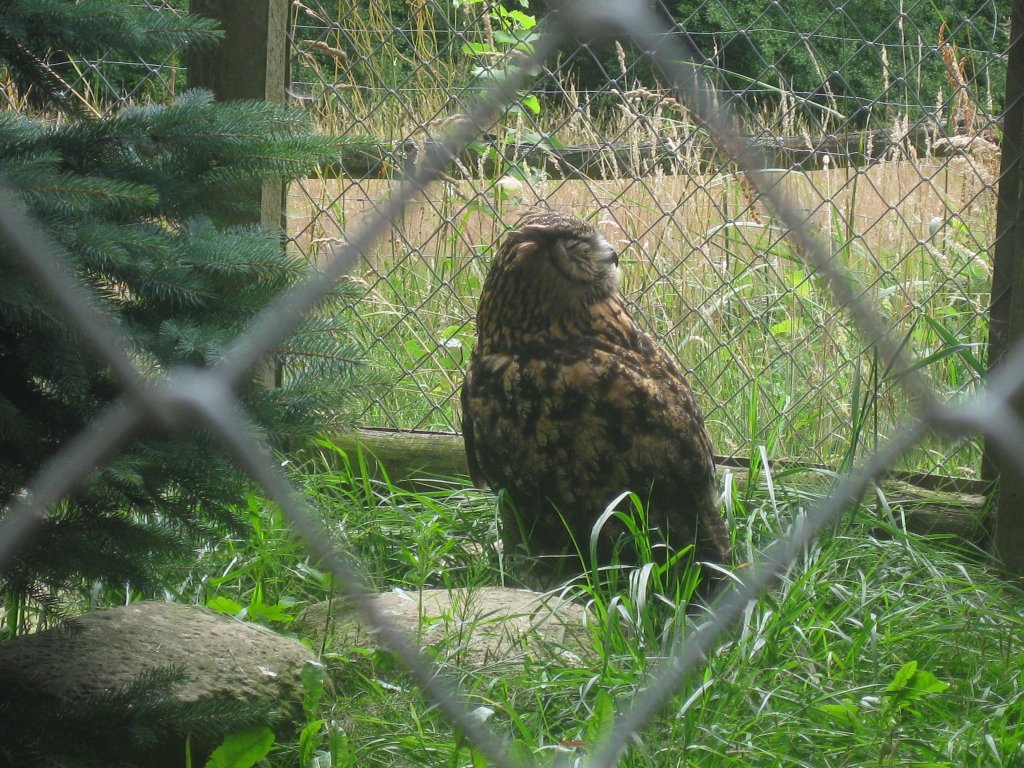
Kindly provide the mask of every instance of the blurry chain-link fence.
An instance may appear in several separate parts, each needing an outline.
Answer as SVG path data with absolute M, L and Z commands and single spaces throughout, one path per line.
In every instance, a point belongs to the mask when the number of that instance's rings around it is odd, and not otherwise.
M 442 179 L 421 192 L 358 272 L 368 293 L 355 314 L 368 357 L 392 382 L 363 414 L 366 426 L 456 431 L 460 423 L 457 389 L 474 336 L 474 305 L 496 240 L 526 210 L 538 204 L 571 212 L 596 222 L 623 255 L 626 297 L 638 317 L 688 369 L 722 455 L 743 456 L 763 445 L 776 457 L 837 467 L 889 437 L 913 410 L 896 385 L 901 377 L 858 338 L 849 321 L 755 197 L 737 168 L 634 44 L 575 40 L 530 73 L 520 90 Z M 730 94 L 724 98 L 738 129 L 765 152 L 774 178 L 825 236 L 834 262 L 851 272 L 883 314 L 885 329 L 916 360 L 941 400 L 956 400 L 977 385 L 984 369 L 999 156 L 996 142 L 1005 77 L 1009 3 L 937 5 L 884 0 L 856 13 L 850 3 L 731 3 L 709 1 L 655 5 L 672 37 L 693 50 L 702 73 Z M 440 139 L 477 94 L 530 50 L 545 12 L 513 3 L 309 2 L 294 5 L 290 98 L 312 109 L 324 129 L 351 137 L 352 149 L 329 174 L 292 188 L 288 203 L 291 236 L 314 259 L 414 168 L 425 148 Z M 961 477 L 978 475 L 981 449 L 932 438 L 902 464 L 903 468 Z
M 727 39 L 690 37 L 640 2 L 586 2 L 551 15 L 535 36 L 532 19 L 477 2 L 456 6 L 405 4 L 401 20 L 374 3 L 329 8 L 296 5 L 294 81 L 325 124 L 352 137 L 352 153 L 292 194 L 290 214 L 295 245 L 317 260 L 321 268 L 257 317 L 217 364 L 150 382 L 135 370 L 119 332 L 94 310 L 33 226 L 11 205 L 0 206 L 0 234 L 50 291 L 122 383 L 123 396 L 81 435 L 60 450 L 12 503 L 0 526 L 0 566 L 24 544 L 52 506 L 145 425 L 174 429 L 199 422 L 218 435 L 235 459 L 280 504 L 311 553 L 325 564 L 409 665 L 417 682 L 495 766 L 514 765 L 501 744 L 368 600 L 351 566 L 252 434 L 233 391 L 346 271 L 366 282 L 367 296 L 355 309 L 373 366 L 394 372 L 395 385 L 366 411 L 367 423 L 452 429 L 459 423 L 454 396 L 471 339 L 473 306 L 494 242 L 526 206 L 545 203 L 595 219 L 624 253 L 629 297 L 638 315 L 690 369 L 722 452 L 739 452 L 759 442 L 778 454 L 834 462 L 878 439 L 880 450 L 838 483 L 831 496 L 791 528 L 717 602 L 713 613 L 651 677 L 586 764 L 610 766 L 757 594 L 794 561 L 808 541 L 876 478 L 902 461 L 964 475 L 976 470 L 976 451 L 954 449 L 955 441 L 983 433 L 1024 475 L 1024 426 L 1012 407 L 1024 386 L 1024 351 L 1015 349 L 980 387 L 994 232 L 995 128 L 986 117 L 999 111 L 1005 19 L 991 25 L 993 49 L 959 43 L 964 29 L 982 27 L 981 15 L 949 17 L 941 30 L 911 24 L 913 15 L 893 7 L 902 47 L 847 36 L 838 40 L 842 59 L 827 58 L 814 32 L 777 27 L 786 17 L 764 17 L 740 37 L 758 73 L 729 64 Z M 843 72 L 873 56 L 884 65 L 877 94 L 846 97 Z M 792 90 L 770 67 L 803 54 L 822 75 L 821 88 Z M 913 80 L 924 84 L 937 68 L 935 101 L 900 102 Z M 775 32 L 782 48 L 761 51 L 756 30 Z M 704 80 L 732 86 L 732 92 L 708 90 Z

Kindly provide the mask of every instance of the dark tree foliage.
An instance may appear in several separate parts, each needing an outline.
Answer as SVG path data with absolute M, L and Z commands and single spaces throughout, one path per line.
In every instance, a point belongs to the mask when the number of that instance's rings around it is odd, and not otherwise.
M 729 85 L 754 100 L 774 102 L 780 89 L 820 106 L 838 105 L 840 114 L 831 120 L 842 123 L 844 117 L 863 124 L 871 118 L 882 121 L 905 116 L 917 118 L 937 103 L 940 93 L 951 96 L 939 47 L 941 28 L 946 41 L 954 43 L 968 62 L 973 87 L 979 97 L 992 76 L 1001 79 L 992 83 L 994 98 L 1003 96 L 1000 67 L 989 67 L 1006 48 L 1009 0 L 936 0 L 932 2 L 881 0 L 850 2 L 843 0 L 788 0 L 784 2 L 687 0 L 676 5 L 675 19 L 691 36 L 698 49 L 721 69 Z M 811 108 L 806 116 L 823 118 L 824 112 Z
M 297 178 L 338 151 L 340 140 L 316 135 L 302 113 L 263 102 L 214 103 L 210 93 L 192 90 L 169 106 L 129 107 L 106 119 L 61 109 L 71 100 L 48 75 L 48 58 L 54 50 L 94 53 L 109 50 L 142 54 L 188 41 L 210 44 L 218 36 L 209 22 L 108 0 L 9 0 L 0 5 L 0 67 L 51 105 L 47 120 L 9 111 L 0 113 L 0 180 L 37 221 L 94 297 L 94 305 L 124 329 L 132 342 L 129 354 L 146 377 L 156 377 L 176 365 L 210 365 L 260 308 L 303 275 L 308 265 L 283 249 L 281 233 L 231 223 L 255 218 L 257 192 L 264 180 Z M 236 523 L 233 506 L 245 494 L 246 482 L 209 435 L 201 431 L 175 437 L 146 435 L 98 471 L 51 515 L 40 536 L 0 573 L 9 632 L 17 631 L 18 606 L 96 582 L 144 588 L 160 581 L 168 566 L 185 563 L 197 547 Z M 118 383 L 4 245 L 0 247 L 0 516 L 39 468 L 118 395 Z M 265 386 L 256 374 L 241 393 L 255 420 L 276 447 L 302 440 L 345 419 L 354 388 L 365 379 L 354 367 L 357 356 L 340 311 L 322 311 L 271 355 L 281 386 Z M 353 298 L 343 286 L 324 309 L 336 310 Z
M 948 116 L 948 105 L 938 105 L 940 93 L 948 103 L 954 91 L 947 79 L 939 46 L 941 40 L 955 45 L 960 57 L 965 58 L 969 86 L 976 101 L 986 108 L 990 91 L 993 114 L 1000 112 L 1005 76 L 998 59 L 1008 46 L 1009 0 L 904 0 L 875 0 L 855 2 L 848 0 L 685 0 L 672 3 L 654 0 L 652 9 L 686 35 L 696 60 L 707 66 L 706 73 L 723 77 L 716 83 L 735 91 L 745 106 L 762 113 L 775 111 L 783 93 L 795 96 L 803 117 L 828 128 L 883 124 L 902 117 L 918 119 L 938 107 L 939 117 Z M 602 105 L 611 80 L 629 88 L 634 81 L 653 87 L 658 83 L 657 67 L 627 43 L 624 48 L 627 71 L 624 77 L 612 41 L 577 41 L 561 53 L 559 76 L 582 90 L 596 92 L 596 105 Z M 548 3 L 530 0 L 530 12 L 542 18 L 547 12 Z M 610 105 L 618 103 L 617 97 L 607 97 Z

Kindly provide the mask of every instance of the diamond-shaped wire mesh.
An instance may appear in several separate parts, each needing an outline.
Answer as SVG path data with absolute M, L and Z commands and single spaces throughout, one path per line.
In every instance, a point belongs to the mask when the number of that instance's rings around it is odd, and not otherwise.
M 870 42 L 825 28 L 835 18 L 857 27 L 842 5 L 825 5 L 803 30 L 778 2 L 750 19 L 731 18 L 724 4 L 702 4 L 693 9 L 734 30 L 697 39 L 697 68 L 687 60 L 684 27 L 661 28 L 646 2 L 576 3 L 550 22 L 532 57 L 517 53 L 519 30 L 490 4 L 408 4 L 404 19 L 392 19 L 376 4 L 297 5 L 292 36 L 297 55 L 295 98 L 306 100 L 326 124 L 354 139 L 336 170 L 291 192 L 292 242 L 323 267 L 257 317 L 217 364 L 150 382 L 137 375 L 116 330 L 91 309 L 47 245 L 13 206 L 0 207 L 0 233 L 49 290 L 119 378 L 125 395 L 78 438 L 62 449 L 11 505 L 0 526 L 0 566 L 38 525 L 46 510 L 147 422 L 169 429 L 189 420 L 204 423 L 282 508 L 313 556 L 320 559 L 411 668 L 415 680 L 495 766 L 516 764 L 492 733 L 470 714 L 455 692 L 373 606 L 349 563 L 246 428 L 233 388 L 355 262 L 368 293 L 356 308 L 367 355 L 398 382 L 366 411 L 367 423 L 454 429 L 459 420 L 453 395 L 472 334 L 473 305 L 495 240 L 524 209 L 542 202 L 595 219 L 624 253 L 629 298 L 637 314 L 688 367 L 723 453 L 769 443 L 776 454 L 833 463 L 872 442 L 852 443 L 867 424 L 880 449 L 769 549 L 715 605 L 715 611 L 654 673 L 586 765 L 612 766 L 635 734 L 708 654 L 745 608 L 871 480 L 899 463 L 969 475 L 976 456 L 951 450 L 952 438 L 983 431 L 1024 469 L 1024 428 L 1010 407 L 1024 382 L 1024 350 L 1016 349 L 974 398 L 981 370 L 971 361 L 984 338 L 994 224 L 994 175 L 983 115 L 996 112 L 984 94 L 998 92 L 1001 47 L 945 49 L 976 18 L 947 19 L 941 45 L 901 7 L 884 40 Z M 443 154 L 430 151 L 441 124 L 481 96 L 507 107 L 454 168 L 443 171 Z M 854 93 L 865 57 L 891 62 L 899 53 L 903 69 L 885 69 L 886 87 L 870 97 Z M 820 85 L 774 83 L 769 76 L 786 57 L 806 57 Z M 714 63 L 713 79 L 735 87 L 726 113 L 691 74 Z M 906 100 L 935 70 L 957 86 L 932 100 Z M 491 90 L 481 80 L 495 59 L 516 59 L 506 85 Z M 623 41 L 599 46 L 573 41 L 574 32 L 621 32 Z M 741 45 L 747 68 L 727 69 L 729 45 Z M 464 121 L 456 120 L 452 148 L 469 135 Z M 489 112 L 473 108 L 471 124 Z M 758 145 L 772 164 L 761 166 Z
M 687 368 L 723 456 L 744 456 L 765 444 L 775 456 L 836 467 L 887 439 L 912 409 L 894 384 L 899 378 L 852 333 L 848 321 L 719 148 L 638 51 L 626 41 L 569 45 L 542 66 L 445 178 L 420 193 L 359 273 L 367 291 L 355 314 L 367 357 L 394 382 L 362 414 L 366 426 L 457 431 L 461 420 L 455 394 L 472 341 L 475 303 L 495 242 L 529 207 L 547 205 L 593 220 L 622 251 L 627 299 L 638 318 Z M 1006 27 L 988 5 L 940 16 L 931 4 L 892 2 L 883 20 L 866 18 L 842 2 L 810 4 L 735 4 L 709 0 L 677 7 L 670 35 L 694 48 L 705 73 L 730 89 L 729 105 L 741 130 L 767 152 L 777 180 L 827 238 L 836 263 L 848 270 L 883 311 L 886 330 L 917 360 L 941 400 L 956 400 L 979 383 L 987 325 L 998 155 L 992 140 L 1005 69 Z M 310 2 L 295 5 L 291 95 L 311 107 L 324 129 L 351 137 L 354 151 L 341 161 L 337 174 L 296 185 L 289 198 L 290 233 L 297 247 L 314 259 L 414 167 L 426 144 L 441 138 L 475 91 L 529 48 L 534 16 L 487 3 L 384 3 Z M 980 449 L 934 438 L 901 463 L 907 469 L 971 477 L 979 471 Z M 672 8 L 656 6 L 667 22 Z
M 175 94 L 183 90 L 182 84 L 185 78 L 184 47 L 174 46 L 165 52 L 161 60 L 156 61 L 110 53 L 92 58 L 74 58 L 59 51 L 47 62 L 53 73 L 63 82 L 72 102 L 94 114 L 107 116 L 129 105 L 154 103 L 165 104 L 173 101 Z M 140 0 L 131 5 L 164 14 L 182 16 L 188 3 L 155 0 Z M 4 89 L 0 84 L 0 94 L 10 96 Z M 8 106 L 17 107 L 8 97 Z

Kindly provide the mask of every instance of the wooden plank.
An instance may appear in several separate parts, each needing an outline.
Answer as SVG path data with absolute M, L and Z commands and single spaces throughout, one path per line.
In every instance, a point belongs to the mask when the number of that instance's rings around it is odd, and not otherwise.
M 456 178 L 495 178 L 510 172 L 542 172 L 551 179 L 593 179 L 632 178 L 657 172 L 668 175 L 708 172 L 731 164 L 707 138 L 695 133 L 689 137 L 666 137 L 651 141 L 625 142 L 557 147 L 551 146 L 511 146 L 488 140 L 472 144 L 446 172 Z M 803 170 L 821 169 L 827 163 L 834 168 L 863 166 L 884 160 L 947 154 L 956 151 L 948 144 L 935 146 L 941 127 L 932 123 L 912 126 L 904 137 L 885 129 L 811 137 L 791 136 L 748 137 L 763 153 L 770 167 Z M 354 140 L 344 149 L 338 162 L 322 169 L 324 178 L 399 178 L 415 165 L 417 157 L 437 144 L 439 140 L 384 142 L 364 138 Z
M 220 44 L 212 47 L 189 48 L 186 61 L 189 86 L 211 89 L 219 101 L 244 99 L 263 100 L 282 103 L 285 97 L 285 77 L 287 69 L 287 0 L 190 0 L 190 12 L 219 21 L 225 36 Z
M 993 369 L 1005 356 L 1010 340 L 1009 322 L 1011 287 L 1017 260 L 1017 236 L 1021 190 L 1021 172 L 1020 163 L 1024 125 L 1024 112 L 1019 106 L 1024 95 L 1024 77 L 1011 70 L 1007 72 L 999 189 L 997 201 L 996 233 L 992 248 L 992 280 L 989 313 L 988 368 Z M 997 461 L 987 445 L 983 457 L 982 476 L 991 480 L 997 476 Z M 1014 56 L 1014 46 L 1010 45 L 1010 54 Z

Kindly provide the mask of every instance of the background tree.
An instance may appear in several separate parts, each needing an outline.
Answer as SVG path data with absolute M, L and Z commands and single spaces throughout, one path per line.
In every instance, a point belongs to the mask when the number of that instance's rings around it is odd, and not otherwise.
M 951 93 L 940 49 L 940 32 L 967 59 L 968 81 L 978 103 L 998 115 L 1004 86 L 1004 68 L 987 66 L 1008 46 L 1009 0 L 938 0 L 926 3 L 900 3 L 895 0 L 873 0 L 854 4 L 832 0 L 792 0 L 770 3 L 753 0 L 682 0 L 674 3 L 654 1 L 654 10 L 689 35 L 698 56 L 719 69 L 725 85 L 737 92 L 752 114 L 771 114 L 778 108 L 781 93 L 792 94 L 810 124 L 824 129 L 886 125 L 898 118 L 920 119 L 942 93 L 947 100 Z M 623 79 L 618 53 L 610 41 L 586 41 L 566 51 L 560 60 L 559 77 L 585 91 L 598 91 L 595 102 L 600 109 L 606 98 L 600 92 L 610 80 L 620 79 L 627 89 L 634 81 L 655 87 L 659 80 L 657 69 L 634 47 L 625 45 L 624 60 L 629 71 Z M 546 15 L 547 4 L 540 1 L 503 0 L 507 7 L 525 6 L 540 19 Z M 614 107 L 619 99 L 608 96 L 608 105 Z
M 731 87 L 744 94 L 748 103 L 776 103 L 779 89 L 807 99 L 805 115 L 813 121 L 825 121 L 825 113 L 818 107 L 839 105 L 838 125 L 848 120 L 858 125 L 883 123 L 900 117 L 921 118 L 921 105 L 935 104 L 940 93 L 951 94 L 938 48 L 941 28 L 945 25 L 945 39 L 956 44 L 978 70 L 971 79 L 983 105 L 986 86 L 997 99 L 1002 97 L 1003 81 L 988 83 L 992 75 L 985 64 L 995 53 L 1007 50 L 1007 30 L 1000 20 L 1008 18 L 1010 4 L 1005 0 L 976 0 L 902 4 L 883 0 L 853 4 L 832 1 L 796 0 L 772 3 L 744 0 L 734 2 L 685 0 L 675 7 L 674 18 L 693 38 L 697 47 L 719 67 Z
M 0 61 L 22 94 L 47 107 L 46 114 L 0 113 L 0 178 L 66 254 L 74 271 L 94 292 L 97 305 L 130 334 L 133 359 L 148 377 L 174 366 L 211 364 L 258 309 L 300 277 L 308 265 L 282 248 L 282 233 L 230 223 L 252 218 L 258 188 L 266 178 L 294 178 L 308 173 L 319 160 L 336 154 L 341 140 L 315 135 L 304 115 L 263 101 L 216 104 L 206 91 L 187 92 L 171 106 L 133 106 L 105 118 L 94 116 L 61 82 L 50 59 L 102 50 L 157 59 L 184 43 L 214 45 L 219 34 L 211 23 L 187 14 L 159 12 L 113 0 L 11 0 L 0 8 Z M 39 538 L 0 574 L 8 634 L 24 628 L 26 606 L 69 595 L 96 583 L 145 589 L 159 583 L 170 567 L 187 562 L 196 547 L 236 524 L 234 506 L 245 494 L 246 482 L 209 437 L 201 433 L 182 438 L 146 437 L 99 471 L 53 514 Z M 39 466 L 119 393 L 115 382 L 49 300 L 0 247 L 0 506 L 18 494 Z M 364 381 L 340 312 L 322 312 L 272 354 L 283 372 L 276 388 L 251 380 L 242 396 L 276 446 L 307 437 L 344 420 L 354 387 Z M 351 286 L 343 285 L 328 303 L 341 304 L 351 298 Z

